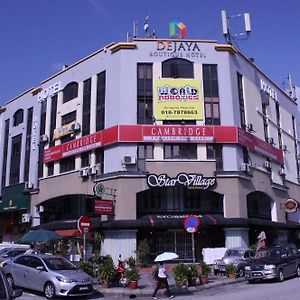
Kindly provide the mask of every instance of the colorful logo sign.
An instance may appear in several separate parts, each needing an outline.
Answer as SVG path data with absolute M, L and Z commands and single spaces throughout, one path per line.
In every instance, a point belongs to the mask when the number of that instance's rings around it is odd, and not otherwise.
M 157 120 L 202 120 L 203 116 L 202 103 L 200 93 L 200 80 L 187 79 L 183 80 L 179 79 L 162 79 L 155 81 L 155 88 L 154 92 L 155 104 L 155 116 Z
M 181 39 L 185 37 L 187 32 L 186 26 L 181 22 L 177 21 L 173 20 L 175 21 L 170 22 L 169 26 L 170 32 L 170 37 L 175 38 L 179 38 Z M 180 30 L 180 32 L 178 35 L 178 30 Z

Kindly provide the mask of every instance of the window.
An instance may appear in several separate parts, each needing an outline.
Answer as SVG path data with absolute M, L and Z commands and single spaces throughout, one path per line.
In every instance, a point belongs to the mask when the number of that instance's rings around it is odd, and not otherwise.
M 182 144 L 164 144 L 164 159 L 197 159 L 197 144 L 191 144 L 186 143 Z
M 279 146 L 280 150 L 282 147 L 282 136 L 281 129 L 280 114 L 280 110 L 279 103 L 277 102 L 275 102 L 276 114 L 276 118 L 277 130 Z
M 2 175 L 1 184 L 3 188 L 5 186 L 6 176 L 7 162 L 8 150 L 9 132 L 9 124 L 10 120 L 8 119 L 6 120 L 5 121 L 4 138 L 3 158 L 2 165 Z
M 219 103 L 218 84 L 218 80 L 217 65 L 203 65 L 203 79 L 204 99 L 205 121 L 205 125 L 220 125 L 220 118 Z
M 83 103 L 82 122 L 82 136 L 86 136 L 86 135 L 90 134 L 90 116 L 91 92 L 91 79 L 88 79 L 83 82 Z
M 53 139 L 53 134 L 56 127 L 56 123 L 57 109 L 57 95 L 56 95 L 51 98 L 51 109 L 50 122 L 50 126 L 49 147 L 53 147 L 55 145 L 55 141 Z
M 24 176 L 24 181 L 28 181 L 29 175 L 29 167 L 30 159 L 31 141 L 32 124 L 33 116 L 33 108 L 29 108 L 27 112 L 27 123 L 26 134 L 25 157 Z
M 72 82 L 65 86 L 65 88 L 63 90 L 63 103 L 65 103 L 78 97 L 78 83 L 76 82 Z
M 187 60 L 183 59 L 176 58 L 172 58 L 172 59 L 167 60 L 162 63 L 162 77 L 165 78 L 194 78 L 194 72 L 193 63 Z
M 153 124 L 153 91 L 152 64 L 137 64 L 137 98 L 138 96 L 137 103 L 137 124 Z
M 146 171 L 146 159 L 153 159 L 153 145 L 151 144 L 145 144 L 141 145 L 138 145 L 138 152 L 137 156 L 138 160 L 137 165 L 139 171 Z
M 99 148 L 95 150 L 96 164 L 100 165 L 100 171 L 102 175 L 104 172 L 104 152 L 103 148 Z
M 21 134 L 12 138 L 12 142 L 11 159 L 10 178 L 10 185 L 16 184 L 19 183 L 20 165 L 21 154 L 21 150 L 22 134 Z
M 206 144 L 207 158 L 208 159 L 215 159 L 216 161 L 216 170 L 223 170 L 223 166 L 222 149 L 222 144 Z
M 74 170 L 75 168 L 75 157 L 70 157 L 60 160 L 60 173 L 62 173 Z
M 245 111 L 244 100 L 243 83 L 243 77 L 241 74 L 237 73 L 238 85 L 238 94 L 239 102 L 240 118 L 241 128 L 246 129 L 246 124 Z
M 82 153 L 81 156 L 81 168 L 86 167 L 88 167 L 90 164 L 90 152 L 84 152 L 86 153 Z
M 44 267 L 44 266 L 42 262 L 39 258 L 35 257 L 30 257 L 29 260 L 29 266 L 32 268 L 36 269 L 38 267 Z
M 96 131 L 99 131 L 105 129 L 105 99 L 106 79 L 106 72 L 104 71 L 97 75 L 97 87 L 96 106 Z
M 23 123 L 23 117 L 24 113 L 23 109 L 20 109 L 16 111 L 13 117 L 13 126 L 17 126 L 22 123 Z
M 248 218 L 255 218 L 271 220 L 271 200 L 268 195 L 267 195 L 262 192 L 253 192 L 247 195 L 247 200 Z
M 47 164 L 48 170 L 48 176 L 50 176 L 54 175 L 54 162 L 51 162 Z

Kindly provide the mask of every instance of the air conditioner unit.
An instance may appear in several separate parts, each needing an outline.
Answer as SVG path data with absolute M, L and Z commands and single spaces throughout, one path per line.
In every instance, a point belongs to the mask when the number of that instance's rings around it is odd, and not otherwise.
M 29 223 L 31 219 L 31 215 L 27 213 L 23 214 L 22 215 L 22 223 Z
M 272 165 L 271 166 L 271 162 L 267 161 L 264 162 L 264 167 L 267 169 L 271 169 Z
M 282 151 L 287 152 L 288 151 L 287 146 L 288 145 L 282 145 L 281 147 Z
M 77 122 L 76 123 L 71 125 L 71 130 L 75 131 L 79 131 L 81 128 L 80 124 Z
M 282 167 L 279 171 L 279 175 L 282 176 L 286 176 L 286 170 L 283 168 Z
M 242 163 L 241 166 L 241 171 L 246 172 L 250 172 L 251 170 L 251 165 L 247 163 Z
M 273 145 L 274 143 L 274 139 L 272 137 L 268 137 L 267 140 L 268 143 Z
M 135 164 L 136 162 L 136 157 L 134 156 L 124 156 L 123 159 L 123 164 L 126 165 Z
M 94 167 L 90 167 L 88 170 L 89 175 L 96 175 L 98 173 L 97 168 L 96 166 L 92 166 Z
M 33 188 L 33 184 L 30 182 L 25 182 L 25 190 L 28 190 Z
M 255 132 L 254 127 L 253 129 L 253 124 L 249 123 L 251 124 L 249 124 L 246 126 L 246 130 L 249 132 Z
M 45 134 L 40 136 L 40 141 L 41 143 L 45 143 L 48 142 L 48 136 Z
M 80 172 L 80 177 L 88 177 L 89 176 L 88 171 L 90 169 L 85 168 L 87 169 L 81 169 Z

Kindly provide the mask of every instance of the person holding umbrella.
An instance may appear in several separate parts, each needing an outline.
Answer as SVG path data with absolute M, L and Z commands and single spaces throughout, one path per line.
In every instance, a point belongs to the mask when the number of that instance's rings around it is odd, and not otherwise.
M 153 293 L 151 298 L 153 299 L 157 299 L 156 295 L 158 291 L 161 287 L 164 284 L 166 288 L 166 292 L 168 297 L 170 298 L 174 298 L 174 295 L 171 294 L 167 278 L 166 272 L 167 270 L 165 266 L 163 261 L 160 261 L 159 263 L 157 279 L 157 285 Z

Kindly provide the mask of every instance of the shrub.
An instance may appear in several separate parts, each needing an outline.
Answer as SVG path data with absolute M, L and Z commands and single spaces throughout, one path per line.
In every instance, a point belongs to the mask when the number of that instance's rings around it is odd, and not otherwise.
M 189 266 L 189 270 L 188 277 L 189 279 L 196 280 L 199 276 L 197 266 L 194 264 L 193 264 Z
M 93 269 L 93 265 L 91 263 L 87 262 L 81 262 L 78 267 L 79 267 L 79 269 L 91 276 L 93 277 L 94 275 Z
M 115 269 L 112 257 L 109 255 L 108 255 L 103 262 L 99 267 L 99 278 L 102 282 L 106 282 L 111 281 L 115 274 Z
M 211 271 L 211 267 L 203 261 L 201 261 L 199 265 L 201 269 L 201 275 L 209 275 Z
M 138 243 L 137 252 L 138 261 L 140 265 L 145 266 L 148 262 L 148 261 L 150 254 L 150 249 L 149 242 L 145 239 Z
M 189 273 L 189 267 L 186 265 L 182 263 L 180 263 L 176 265 L 176 266 L 173 270 L 173 272 L 175 280 L 177 286 L 183 286 L 187 284 Z
M 226 266 L 226 275 L 230 277 L 237 277 L 238 271 L 237 273 L 237 268 L 232 264 L 230 264 Z
M 135 268 L 130 268 L 126 269 L 125 274 L 125 276 L 128 281 L 129 282 L 138 281 L 140 278 L 139 271 L 138 267 L 133 267 Z

